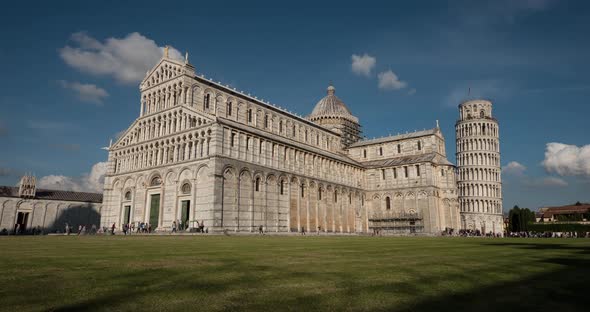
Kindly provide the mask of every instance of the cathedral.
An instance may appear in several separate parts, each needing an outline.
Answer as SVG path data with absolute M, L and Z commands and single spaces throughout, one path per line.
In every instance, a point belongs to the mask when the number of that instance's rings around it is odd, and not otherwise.
M 336 88 L 330 85 L 309 116 L 302 117 L 259 99 L 198 75 L 186 56 L 184 62 L 170 58 L 166 53 L 141 82 L 139 115 L 118 140 L 110 145 L 101 216 L 101 226 L 145 223 L 157 231 L 169 231 L 174 223 L 186 225 L 189 232 L 202 225 L 210 232 L 274 232 L 420 234 L 436 235 L 449 230 L 469 229 L 501 233 L 501 199 L 497 126 L 491 115 L 491 103 L 483 101 L 460 105 L 461 117 L 457 124 L 458 168 L 447 159 L 444 138 L 438 124 L 432 129 L 374 139 L 363 139 L 359 120 L 336 94 Z

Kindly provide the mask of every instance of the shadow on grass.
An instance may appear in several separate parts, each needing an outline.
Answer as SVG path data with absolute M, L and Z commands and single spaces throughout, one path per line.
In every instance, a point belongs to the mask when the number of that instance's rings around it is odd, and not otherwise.
M 358 276 L 349 271 L 314 273 L 298 271 L 271 273 L 267 279 L 257 277 L 277 269 L 271 265 L 259 265 L 229 260 L 214 268 L 223 278 L 210 275 L 203 279 L 195 278 L 198 274 L 189 272 L 190 278 L 178 270 L 156 269 L 144 269 L 118 275 L 112 289 L 95 297 L 72 304 L 59 307 L 52 311 L 73 311 L 134 310 L 145 311 L 178 309 L 178 305 L 165 303 L 160 307 L 145 306 L 145 298 L 155 297 L 163 300 L 172 298 L 189 308 L 211 311 L 230 310 L 265 311 L 324 311 L 328 310 L 349 311 L 479 311 L 588 311 L 588 285 L 590 281 L 590 262 L 587 256 L 590 252 L 590 246 L 569 245 L 554 243 L 481 242 L 480 246 L 499 246 L 519 249 L 568 251 L 568 255 L 546 258 L 530 263 L 514 262 L 521 265 L 543 266 L 550 265 L 556 269 L 517 280 L 463 291 L 443 290 L 444 295 L 435 296 L 421 293 L 428 284 L 446 278 L 460 280 L 462 276 L 421 274 L 419 268 L 408 273 L 416 278 L 406 281 L 396 280 L 370 285 L 357 281 Z M 316 280 L 337 283 L 336 287 L 328 291 L 314 291 L 313 287 L 290 292 L 275 289 L 283 280 L 293 282 Z M 465 273 L 477 279 L 478 270 L 470 270 Z M 201 298 L 208 298 L 217 305 L 199 304 L 208 302 Z M 386 299 L 396 296 L 404 299 L 399 301 Z M 514 267 L 515 272 L 522 268 Z
M 585 255 L 590 254 L 590 246 L 583 246 L 567 245 L 556 243 L 481 243 L 487 246 L 495 245 L 504 247 L 508 246 L 536 250 L 565 250 L 574 251 L 569 258 L 563 257 L 549 258 L 534 263 L 522 264 L 542 266 L 550 264 L 562 266 L 560 268 L 547 273 L 537 274 L 521 280 L 497 284 L 487 287 L 477 288 L 467 292 L 427 299 L 406 307 L 390 307 L 381 311 L 500 311 L 588 311 L 589 300 L 590 266 L 590 259 Z M 514 267 L 515 271 L 519 271 L 519 267 Z

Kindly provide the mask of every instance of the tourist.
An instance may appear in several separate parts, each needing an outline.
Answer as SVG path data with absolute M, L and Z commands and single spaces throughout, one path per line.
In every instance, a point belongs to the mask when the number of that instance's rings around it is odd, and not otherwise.
M 177 225 L 176 221 L 173 221 L 172 227 L 172 231 L 171 234 L 174 233 L 176 233 L 176 225 Z
M 261 224 L 259 227 L 259 234 L 263 235 L 264 234 L 263 231 L 263 227 Z
M 77 235 L 79 236 L 82 232 L 82 225 L 80 225 L 79 224 L 78 229 Z
M 115 231 L 116 225 L 114 222 L 111 227 L 111 235 L 115 235 Z
M 305 232 L 305 228 L 303 225 L 301 228 L 301 233 L 303 236 L 307 234 Z
M 202 220 L 199 226 L 200 228 L 201 233 L 204 233 L 204 220 Z M 208 229 L 207 232 L 208 234 Z M 198 221 L 197 222 L 198 224 Z

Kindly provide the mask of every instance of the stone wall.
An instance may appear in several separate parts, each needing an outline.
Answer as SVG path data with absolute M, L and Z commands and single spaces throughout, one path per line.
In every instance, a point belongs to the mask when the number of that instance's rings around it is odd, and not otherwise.
M 0 230 L 5 229 L 12 232 L 17 221 L 17 216 L 18 212 L 28 213 L 27 229 L 39 226 L 45 233 L 60 232 L 64 232 L 66 223 L 76 229 L 80 224 L 89 228 L 93 225 L 99 226 L 102 204 L 67 201 L 26 199 L 7 197 L 0 197 Z

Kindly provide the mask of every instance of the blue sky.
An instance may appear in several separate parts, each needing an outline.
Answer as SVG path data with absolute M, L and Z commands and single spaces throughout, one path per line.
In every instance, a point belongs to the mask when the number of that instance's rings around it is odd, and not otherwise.
M 138 73 L 149 69 L 155 49 L 168 45 L 189 56 L 198 73 L 233 86 L 303 115 L 309 114 L 332 80 L 338 95 L 360 119 L 366 137 L 375 137 L 434 127 L 438 118 L 447 141 L 448 159 L 455 163 L 454 124 L 458 116 L 457 104 L 470 94 L 494 100 L 494 113 L 500 122 L 505 208 L 516 205 L 534 208 L 580 201 L 590 202 L 590 141 L 587 121 L 590 110 L 590 61 L 590 4 L 586 1 L 501 0 L 497 1 L 441 1 L 325 3 L 299 1 L 290 3 L 217 1 L 208 3 L 163 1 L 119 2 L 26 2 L 4 4 L 0 17 L 0 86 L 0 185 L 15 185 L 23 172 L 33 172 L 48 186 L 85 190 L 97 188 L 100 168 L 94 165 L 107 159 L 106 151 L 100 149 L 135 119 L 139 111 Z M 88 64 L 88 55 L 120 65 L 106 70 L 95 63 Z M 353 55 L 360 57 L 363 62 L 353 70 Z M 133 56 L 133 64 L 124 61 Z

